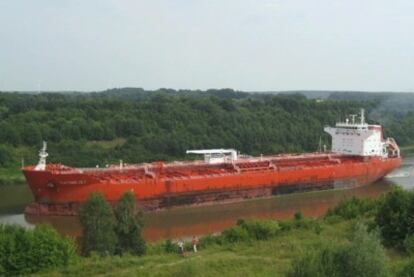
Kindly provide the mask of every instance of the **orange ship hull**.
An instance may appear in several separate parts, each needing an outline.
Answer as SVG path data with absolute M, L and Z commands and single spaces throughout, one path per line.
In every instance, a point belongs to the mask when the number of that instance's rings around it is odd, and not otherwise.
M 27 207 L 26 212 L 30 214 L 41 214 L 76 215 L 80 204 L 85 201 L 91 192 L 102 192 L 107 201 L 116 202 L 124 191 L 131 191 L 135 196 L 139 204 L 145 208 L 151 210 L 180 205 L 196 205 L 215 202 L 234 201 L 256 197 L 266 197 L 282 193 L 320 189 L 347 188 L 369 184 L 383 177 L 401 164 L 401 157 L 392 158 L 348 156 L 331 153 L 314 153 L 301 155 L 284 155 L 268 157 L 241 159 L 233 163 L 209 164 L 202 162 L 177 162 L 166 164 L 159 162 L 151 164 L 132 165 L 104 168 L 78 169 L 49 163 L 44 171 L 36 171 L 33 166 L 23 168 L 23 172 L 34 196 L 36 203 Z

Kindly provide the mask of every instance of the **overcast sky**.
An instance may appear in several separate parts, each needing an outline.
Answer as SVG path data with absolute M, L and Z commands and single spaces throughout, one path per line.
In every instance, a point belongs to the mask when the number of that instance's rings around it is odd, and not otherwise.
M 310 89 L 339 90 L 400 91 L 414 91 L 414 0 L 404 0 L 216 0 L 146 0 L 0 0 L 0 90 L 75 90 L 92 91 L 115 87 L 142 87 L 146 89 L 166 88 L 185 89 L 231 88 L 249 91 Z

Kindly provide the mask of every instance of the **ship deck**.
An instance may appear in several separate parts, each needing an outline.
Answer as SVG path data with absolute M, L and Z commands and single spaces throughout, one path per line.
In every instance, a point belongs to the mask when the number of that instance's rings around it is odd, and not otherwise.
M 167 163 L 159 161 L 153 163 L 113 165 L 103 168 L 73 168 L 60 165 L 48 165 L 48 170 L 55 174 L 67 174 L 80 173 L 89 175 L 102 181 L 115 180 L 113 179 L 139 181 L 145 178 L 158 179 L 173 179 L 200 178 L 210 176 L 221 176 L 249 172 L 283 171 L 311 167 L 323 167 L 337 164 L 362 162 L 364 158 L 357 156 L 340 155 L 331 153 L 310 153 L 312 154 L 265 156 L 252 158 L 248 157 L 241 158 L 234 162 L 228 163 L 212 164 L 208 164 L 203 161 L 178 161 Z

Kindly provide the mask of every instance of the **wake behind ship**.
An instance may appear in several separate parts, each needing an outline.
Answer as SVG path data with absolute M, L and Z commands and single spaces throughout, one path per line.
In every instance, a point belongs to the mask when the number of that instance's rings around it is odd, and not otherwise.
M 26 208 L 26 214 L 65 215 L 77 215 L 80 203 L 85 201 L 91 192 L 102 192 L 107 201 L 115 203 L 125 191 L 131 191 L 140 206 L 148 210 L 153 210 L 183 205 L 197 205 L 205 203 L 227 202 L 259 197 L 264 197 L 297 191 L 306 191 L 322 189 L 350 188 L 369 184 L 383 177 L 401 164 L 400 152 L 397 144 L 393 138 L 384 139 L 382 126 L 366 124 L 363 109 L 358 122 L 354 118 L 324 129 L 332 138 L 332 148 L 330 152 L 252 157 L 242 156 L 234 149 L 191 150 L 186 153 L 203 155 L 205 159 L 198 161 L 164 163 L 159 161 L 151 163 L 129 165 L 121 163 L 103 168 L 74 168 L 59 164 L 47 164 L 46 142 L 39 154 L 39 163 L 35 166 L 27 166 L 22 169 L 36 202 Z

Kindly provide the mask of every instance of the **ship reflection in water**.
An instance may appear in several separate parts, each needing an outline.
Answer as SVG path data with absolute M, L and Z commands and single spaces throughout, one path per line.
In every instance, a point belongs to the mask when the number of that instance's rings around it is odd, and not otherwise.
M 235 225 L 238 219 L 261 218 L 285 219 L 292 218 L 294 213 L 300 211 L 305 217 L 317 217 L 323 215 L 329 208 L 334 206 L 342 200 L 355 196 L 362 198 L 375 198 L 386 192 L 390 189 L 392 183 L 388 180 L 383 180 L 370 185 L 353 189 L 343 190 L 332 190 L 284 195 L 267 199 L 258 199 L 235 203 L 208 206 L 181 208 L 175 208 L 163 211 L 146 213 L 145 216 L 144 239 L 151 241 L 168 238 L 185 238 L 194 235 L 201 235 L 214 233 Z M 80 225 L 77 217 L 69 216 L 26 216 L 26 221 L 32 224 L 48 223 L 54 226 L 60 233 L 73 236 L 80 236 Z

